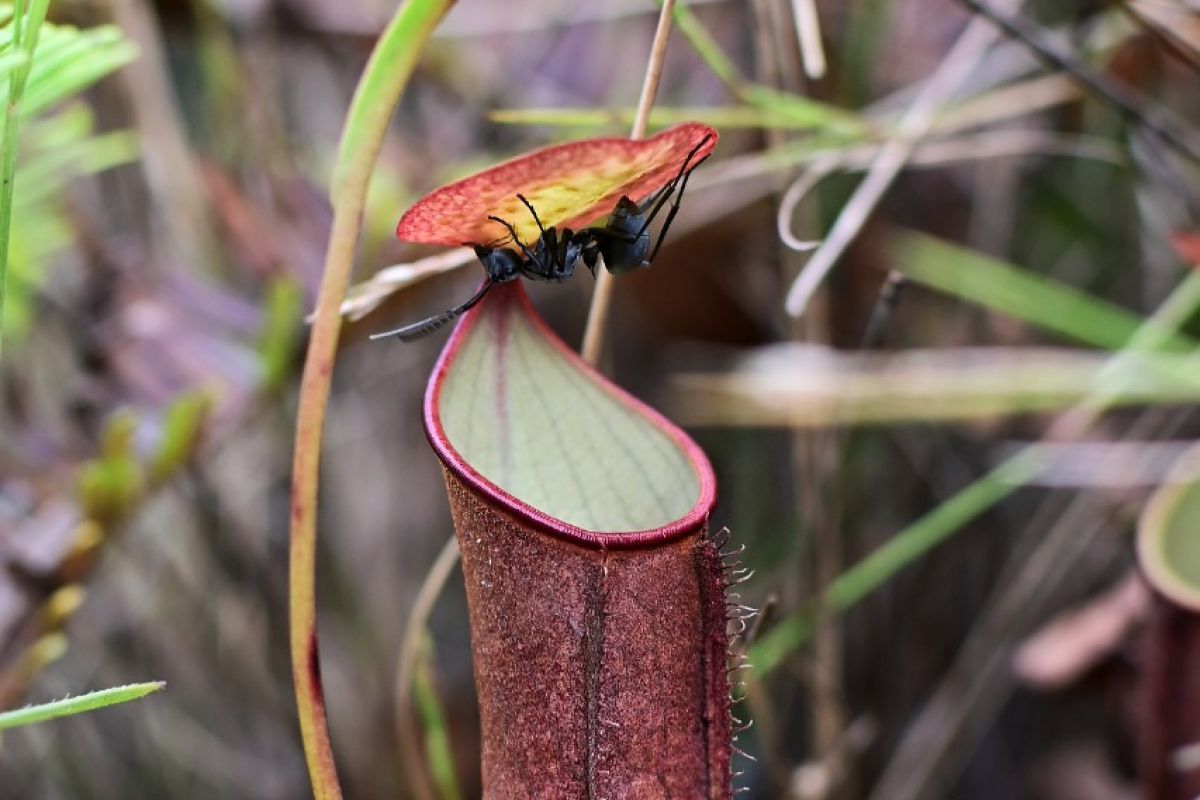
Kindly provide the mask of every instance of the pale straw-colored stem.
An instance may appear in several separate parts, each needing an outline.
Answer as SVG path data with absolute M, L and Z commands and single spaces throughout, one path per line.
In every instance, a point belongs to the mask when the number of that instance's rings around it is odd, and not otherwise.
M 820 23 L 815 0 L 793 0 L 792 7 L 805 73 L 811 79 L 821 79 L 825 74 L 827 66 L 821 38 Z
M 660 80 L 667 41 L 669 36 L 675 0 L 664 0 L 653 41 L 637 110 L 631 132 L 630 138 L 636 140 L 644 137 Z M 581 350 L 582 358 L 594 367 L 598 361 L 604 332 L 611 304 L 612 286 L 612 275 L 605 269 L 598 269 L 596 283 Z

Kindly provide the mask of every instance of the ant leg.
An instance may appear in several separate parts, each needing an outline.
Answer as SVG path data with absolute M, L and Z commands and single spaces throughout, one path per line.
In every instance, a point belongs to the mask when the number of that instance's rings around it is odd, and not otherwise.
M 648 209 L 660 205 L 663 198 L 673 192 L 678 183 L 680 176 L 677 175 L 661 189 L 645 201 L 638 209 L 638 214 L 645 215 Z
M 516 196 L 526 207 L 530 212 L 542 235 L 545 235 L 546 231 L 535 210 L 531 204 L 524 195 L 518 193 Z
M 709 156 L 706 156 L 684 174 L 678 191 L 673 202 L 656 241 L 655 246 L 647 260 L 648 263 L 653 261 L 664 240 L 668 230 L 672 222 L 679 210 L 682 199 L 688 180 L 694 169 L 700 166 Z
M 513 241 L 529 261 L 535 261 L 534 257 L 525 244 L 521 242 L 515 229 L 510 223 L 503 219 L 493 215 L 487 218 L 504 226 L 509 233 Z
M 673 191 L 678 185 L 679 189 L 673 208 L 668 217 L 668 222 L 664 224 L 664 234 L 670 220 L 676 213 L 689 177 L 692 171 L 699 167 L 710 156 L 706 156 L 689 168 L 692 159 L 695 155 L 708 141 L 710 137 L 706 137 L 690 151 L 678 173 L 667 186 Z M 640 237 L 646 230 L 670 197 L 671 192 L 656 194 L 657 201 L 649 215 L 648 214 L 636 236 Z M 659 244 L 662 240 L 662 234 L 660 234 Z

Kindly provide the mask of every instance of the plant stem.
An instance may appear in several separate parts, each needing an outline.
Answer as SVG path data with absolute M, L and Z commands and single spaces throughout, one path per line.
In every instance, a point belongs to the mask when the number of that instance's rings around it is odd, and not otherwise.
M 632 127 L 630 138 L 636 140 L 644 137 L 660 80 L 667 41 L 669 36 L 675 0 L 664 0 L 655 32 L 636 115 Z M 597 271 L 597 278 L 581 350 L 582 358 L 592 366 L 596 366 L 611 305 L 612 287 L 612 275 L 605 268 Z
M 414 797 L 422 800 L 434 797 L 432 782 L 417 742 L 418 732 L 413 722 L 413 703 L 414 679 L 421 654 L 422 641 L 427 635 L 427 623 L 437 599 L 459 561 L 458 541 L 451 535 L 428 571 L 420 587 L 409 615 L 397 662 L 395 693 L 396 729 L 402 760 L 406 769 L 407 782 Z
M 369 181 L 389 120 L 427 39 L 454 0 L 410 0 L 398 10 L 378 42 L 356 90 L 342 134 L 331 192 L 334 216 L 298 400 L 292 483 L 292 521 L 289 558 L 289 589 L 291 654 L 301 732 L 314 795 L 319 800 L 340 800 L 341 794 L 329 736 L 320 673 L 316 625 L 315 584 L 317 488 L 321 436 L 340 331 L 339 308 L 347 289 Z
M 1024 17 L 1007 9 L 998 9 L 981 0 L 957 0 L 964 6 L 998 26 L 1004 33 L 1025 45 L 1038 58 L 1052 67 L 1063 70 L 1095 96 L 1116 109 L 1124 116 L 1143 126 L 1162 142 L 1180 154 L 1196 162 L 1200 162 L 1200 144 L 1195 141 L 1189 132 L 1158 108 L 1153 107 L 1148 99 L 1121 84 L 1113 82 L 1102 74 L 1089 68 L 1071 52 L 1061 47 L 1046 35 L 1044 31 Z

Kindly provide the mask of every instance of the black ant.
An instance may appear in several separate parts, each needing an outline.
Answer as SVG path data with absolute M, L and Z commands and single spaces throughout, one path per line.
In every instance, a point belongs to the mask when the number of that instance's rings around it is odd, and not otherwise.
M 508 236 L 489 245 L 469 243 L 484 268 L 486 280 L 475 294 L 464 303 L 432 317 L 391 331 L 372 335 L 371 339 L 395 336 L 404 341 L 411 341 L 436 331 L 476 305 L 493 286 L 522 278 L 559 283 L 572 277 L 577 263 L 581 258 L 594 277 L 598 259 L 602 257 L 605 268 L 616 276 L 648 265 L 653 261 L 678 210 L 690 175 L 708 156 L 689 166 L 698 151 L 710 140 L 707 136 L 688 155 L 676 176 L 640 207 L 627 196 L 622 196 L 603 227 L 591 227 L 575 232 L 568 228 L 558 232 L 555 227 L 545 228 L 532 205 L 522 193 L 516 196 L 530 212 L 540 232 L 538 240 L 530 246 L 522 242 L 512 224 L 496 215 L 488 217 L 508 230 Z M 648 226 L 673 195 L 674 200 L 651 252 Z M 509 248 L 504 242 L 517 245 L 516 251 Z

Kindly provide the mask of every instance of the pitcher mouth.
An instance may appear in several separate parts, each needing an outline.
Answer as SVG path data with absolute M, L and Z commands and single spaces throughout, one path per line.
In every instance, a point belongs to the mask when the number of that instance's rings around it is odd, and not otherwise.
M 715 502 L 716 482 L 711 466 L 701 449 L 680 429 L 660 414 L 604 378 L 558 338 L 534 310 L 520 281 L 496 287 L 485 301 L 462 317 L 452 334 L 436 364 L 425 395 L 424 418 L 426 434 L 433 448 L 448 470 L 464 483 L 496 506 L 540 530 L 564 540 L 593 549 L 633 549 L 663 544 L 694 533 L 706 523 Z M 520 313 L 533 329 L 594 386 L 607 394 L 612 401 L 639 415 L 678 450 L 686 467 L 693 472 L 698 490 L 695 500 L 684 514 L 660 526 L 631 530 L 591 530 L 561 519 L 525 501 L 487 477 L 474 467 L 453 444 L 443 424 L 441 409 L 442 394 L 447 378 L 456 358 L 488 310 L 494 308 L 504 313 Z

